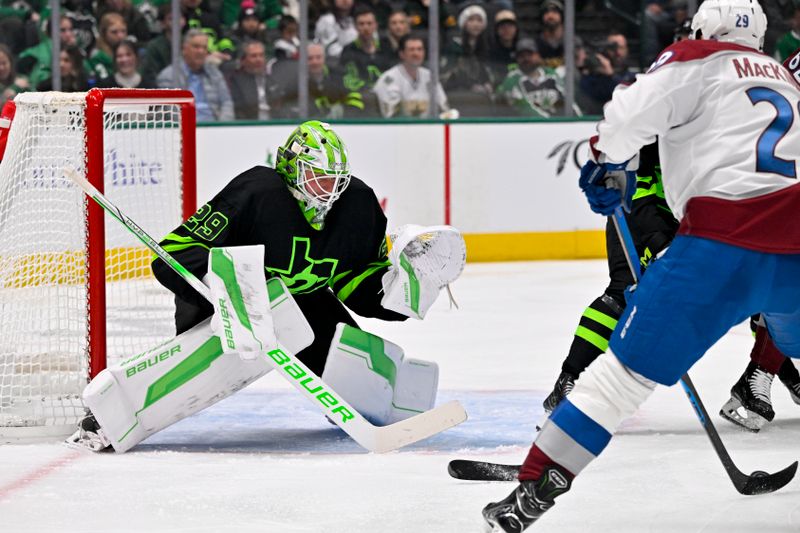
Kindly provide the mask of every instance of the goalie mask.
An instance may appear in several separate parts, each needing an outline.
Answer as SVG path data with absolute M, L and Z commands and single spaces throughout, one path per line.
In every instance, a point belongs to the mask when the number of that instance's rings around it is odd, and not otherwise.
M 339 198 L 350 182 L 350 168 L 346 149 L 343 142 L 327 123 L 316 121 L 307 121 L 295 129 L 284 145 L 277 150 L 276 169 L 283 178 L 295 198 L 301 202 L 306 218 L 313 227 L 321 229 L 324 219 L 334 202 Z
M 692 20 L 691 27 L 693 38 L 698 38 L 698 30 L 700 33 L 700 38 L 735 43 L 762 51 L 767 24 L 766 16 L 757 0 L 705 0 L 700 6 Z

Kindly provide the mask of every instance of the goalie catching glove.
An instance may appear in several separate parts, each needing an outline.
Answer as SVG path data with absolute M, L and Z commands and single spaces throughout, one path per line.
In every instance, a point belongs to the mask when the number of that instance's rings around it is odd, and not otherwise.
M 466 248 L 463 238 L 458 230 L 450 226 L 436 226 L 424 227 L 416 225 L 407 225 L 401 227 L 389 237 L 392 246 L 389 255 L 391 266 L 382 279 L 384 294 L 381 303 L 383 307 L 413 318 L 422 319 L 435 301 L 441 289 L 456 280 L 463 271 L 466 260 Z

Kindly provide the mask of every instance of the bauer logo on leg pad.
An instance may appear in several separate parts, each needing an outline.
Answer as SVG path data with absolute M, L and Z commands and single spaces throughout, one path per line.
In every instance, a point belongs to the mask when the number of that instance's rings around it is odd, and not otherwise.
M 169 358 L 175 354 L 181 352 L 181 345 L 175 345 L 168 349 L 150 357 L 143 361 L 131 366 L 125 370 L 126 378 L 129 378 Z
M 230 317 L 230 313 L 227 307 L 227 301 L 223 298 L 219 298 L 218 302 L 223 330 L 225 335 L 225 340 L 228 347 L 232 350 L 236 350 Z
M 331 415 L 340 415 L 342 424 L 354 418 L 353 413 L 343 405 L 338 405 L 341 403 L 333 393 L 325 388 L 324 384 L 321 380 L 315 382 L 314 377 L 310 376 L 299 364 L 292 362 L 292 358 L 281 349 L 275 349 L 267 352 L 270 358 L 284 370 L 287 375 L 299 382 L 306 391 L 315 396 L 317 400 L 325 407 L 329 409 Z

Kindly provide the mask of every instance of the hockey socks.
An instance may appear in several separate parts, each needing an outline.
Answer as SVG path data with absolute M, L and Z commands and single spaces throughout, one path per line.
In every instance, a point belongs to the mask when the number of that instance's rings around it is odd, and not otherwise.
M 788 358 L 776 348 L 765 326 L 758 326 L 755 335 L 755 342 L 750 355 L 751 361 L 756 364 L 761 368 L 773 375 L 778 373 L 783 363 Z
M 533 448 L 521 469 L 520 480 L 535 479 L 551 465 L 555 464 L 570 473 L 577 475 L 606 447 L 618 425 L 626 418 L 633 414 L 655 388 L 655 383 L 631 371 L 621 363 L 610 350 L 597 358 L 582 375 L 568 399 L 562 401 L 543 426 L 534 443 Z
M 604 294 L 592 302 L 585 310 L 582 315 L 567 357 L 562 366 L 562 371 L 577 376 L 581 374 L 598 356 L 607 350 L 610 337 L 624 309 L 610 296 Z

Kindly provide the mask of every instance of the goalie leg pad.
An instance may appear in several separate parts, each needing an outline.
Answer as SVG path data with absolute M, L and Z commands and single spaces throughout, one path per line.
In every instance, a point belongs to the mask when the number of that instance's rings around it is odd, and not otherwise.
M 84 390 L 83 399 L 107 437 L 115 451 L 123 453 L 156 432 L 213 404 L 246 386 L 268 372 L 271 368 L 264 357 L 245 362 L 237 353 L 224 353 L 219 337 L 213 334 L 208 320 L 171 341 L 120 364 L 102 371 Z
M 83 390 L 84 404 L 90 409 L 115 451 L 124 452 L 158 431 L 225 398 L 261 377 L 271 369 L 264 352 L 255 360 L 245 360 L 236 352 L 224 353 L 220 338 L 213 334 L 209 319 L 170 341 L 103 371 Z M 313 331 L 281 280 L 270 278 L 267 287 L 278 340 L 288 349 L 294 352 L 304 349 L 313 342 Z
M 362 415 L 376 425 L 386 425 L 411 417 L 434 407 L 438 382 L 438 366 L 431 362 L 405 358 L 402 348 L 375 335 L 344 324 L 339 324 L 334 335 L 324 371 L 321 377 L 329 385 Z

